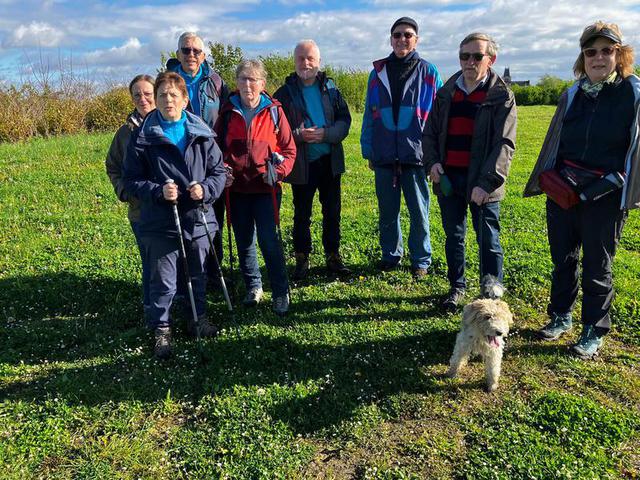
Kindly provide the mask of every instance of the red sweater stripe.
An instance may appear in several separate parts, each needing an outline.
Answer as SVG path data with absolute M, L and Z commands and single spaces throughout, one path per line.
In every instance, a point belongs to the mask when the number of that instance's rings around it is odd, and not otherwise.
M 478 89 L 468 95 L 458 88 L 455 90 L 450 108 L 447 133 L 447 141 L 445 165 L 449 167 L 464 168 L 468 168 L 470 163 L 470 153 L 476 113 L 486 97 L 487 92 L 485 87 Z

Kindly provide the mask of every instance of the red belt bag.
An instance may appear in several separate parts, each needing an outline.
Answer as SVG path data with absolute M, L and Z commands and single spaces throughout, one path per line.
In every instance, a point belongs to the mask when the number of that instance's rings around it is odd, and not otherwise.
M 550 169 L 541 173 L 539 177 L 539 185 L 541 189 L 546 195 L 563 209 L 568 209 L 580 202 L 578 195 L 575 191 L 563 178 L 556 169 Z

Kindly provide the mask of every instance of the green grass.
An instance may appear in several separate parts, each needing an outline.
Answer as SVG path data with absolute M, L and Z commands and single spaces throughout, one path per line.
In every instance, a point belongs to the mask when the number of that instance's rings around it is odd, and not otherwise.
M 598 361 L 584 362 L 572 358 L 567 351 L 577 332 L 560 341 L 542 344 L 534 340 L 533 331 L 544 323 L 551 266 L 546 239 L 543 198 L 523 199 L 521 194 L 538 152 L 554 107 L 520 107 L 518 147 L 502 208 L 502 240 L 505 251 L 505 280 L 516 323 L 506 353 L 499 393 L 484 394 L 482 366 L 475 361 L 456 381 L 443 378 L 458 327 L 459 315 L 440 312 L 438 300 L 448 289 L 438 202 L 432 204 L 433 275 L 414 283 L 408 269 L 379 274 L 373 266 L 378 257 L 377 214 L 372 175 L 359 155 L 359 115 L 345 144 L 349 167 L 343 181 L 343 256 L 355 274 L 343 283 L 324 276 L 320 228 L 313 229 L 312 275 L 308 281 L 293 287 L 293 312 L 284 319 L 271 314 L 268 301 L 254 310 L 237 308 L 235 328 L 217 291 L 210 294 L 210 316 L 225 328 L 219 339 L 205 341 L 202 352 L 184 332 L 184 318 L 178 314 L 175 357 L 165 363 L 151 359 L 149 334 L 143 329 L 139 293 L 140 267 L 124 206 L 116 201 L 102 164 L 112 135 L 84 135 L 0 146 L 0 336 L 0 463 L 3 478 L 346 478 L 369 479 L 481 478 L 636 478 L 640 473 L 640 378 L 637 365 L 640 357 L 640 225 L 637 212 L 631 212 L 615 262 L 614 328 Z M 291 191 L 285 189 L 282 216 L 287 251 L 291 252 Z M 468 273 L 471 299 L 477 289 L 477 250 L 469 237 Z

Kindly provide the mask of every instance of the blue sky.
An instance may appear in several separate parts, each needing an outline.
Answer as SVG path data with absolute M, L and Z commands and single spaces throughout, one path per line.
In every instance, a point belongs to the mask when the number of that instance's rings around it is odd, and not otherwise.
M 457 71 L 457 44 L 468 32 L 482 30 L 494 36 L 501 46 L 496 67 L 500 73 L 509 65 L 513 79 L 536 79 L 546 73 L 566 78 L 571 78 L 571 67 L 578 51 L 578 38 L 584 26 L 598 19 L 619 23 L 626 42 L 640 49 L 640 0 L 570 2 L 563 0 L 498 0 L 481 2 L 474 0 L 365 0 L 350 2 L 327 0 L 243 0 L 204 2 L 158 0 L 150 1 L 0 0 L 0 81 L 13 82 L 30 77 L 31 68 L 48 65 L 54 71 L 60 64 L 94 81 L 125 82 L 136 73 L 154 73 L 159 64 L 160 52 L 175 50 L 179 34 L 186 30 L 196 30 L 208 41 L 217 41 L 242 47 L 248 57 L 273 53 L 288 54 L 299 39 L 314 38 L 320 47 L 324 64 L 368 70 L 372 60 L 389 54 L 389 27 L 396 18 L 405 15 L 414 17 L 420 25 L 418 52 L 439 68 L 444 77 Z

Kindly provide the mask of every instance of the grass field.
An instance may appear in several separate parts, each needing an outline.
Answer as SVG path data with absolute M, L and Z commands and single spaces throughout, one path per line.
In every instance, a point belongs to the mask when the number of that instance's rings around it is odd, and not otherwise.
M 226 328 L 218 339 L 205 341 L 202 353 L 184 331 L 184 317 L 178 321 L 174 358 L 164 363 L 150 358 L 151 339 L 143 327 L 139 293 L 140 267 L 124 206 L 116 201 L 102 164 L 112 135 L 62 137 L 0 147 L 0 478 L 75 478 L 227 478 L 231 479 L 312 478 L 400 479 L 445 478 L 566 479 L 637 478 L 640 474 L 640 220 L 637 212 L 631 212 L 615 262 L 614 330 L 597 361 L 582 362 L 571 357 L 567 349 L 578 333 L 556 342 L 539 344 L 532 333 L 544 323 L 551 265 L 546 240 L 543 197 L 522 200 L 521 193 L 539 149 L 554 107 L 520 107 L 518 144 L 502 212 L 507 298 L 517 319 L 506 350 L 501 387 L 496 394 L 483 393 L 483 365 L 474 361 L 458 380 L 443 379 L 460 318 L 438 310 L 439 297 L 448 289 L 438 202 L 432 204 L 433 275 L 414 283 L 408 270 L 378 273 L 377 213 L 372 176 L 359 155 L 359 117 L 346 144 L 348 171 L 343 180 L 343 256 L 355 274 L 344 282 L 325 277 L 319 229 L 313 231 L 312 278 L 292 288 L 292 313 L 284 319 L 272 315 L 268 302 L 253 310 L 237 307 L 237 328 L 231 323 L 220 294 L 210 294 L 210 314 Z M 468 245 L 469 300 L 477 291 L 477 254 L 472 241 Z M 285 240 L 290 251 L 291 191 L 286 189 L 282 213 Z

